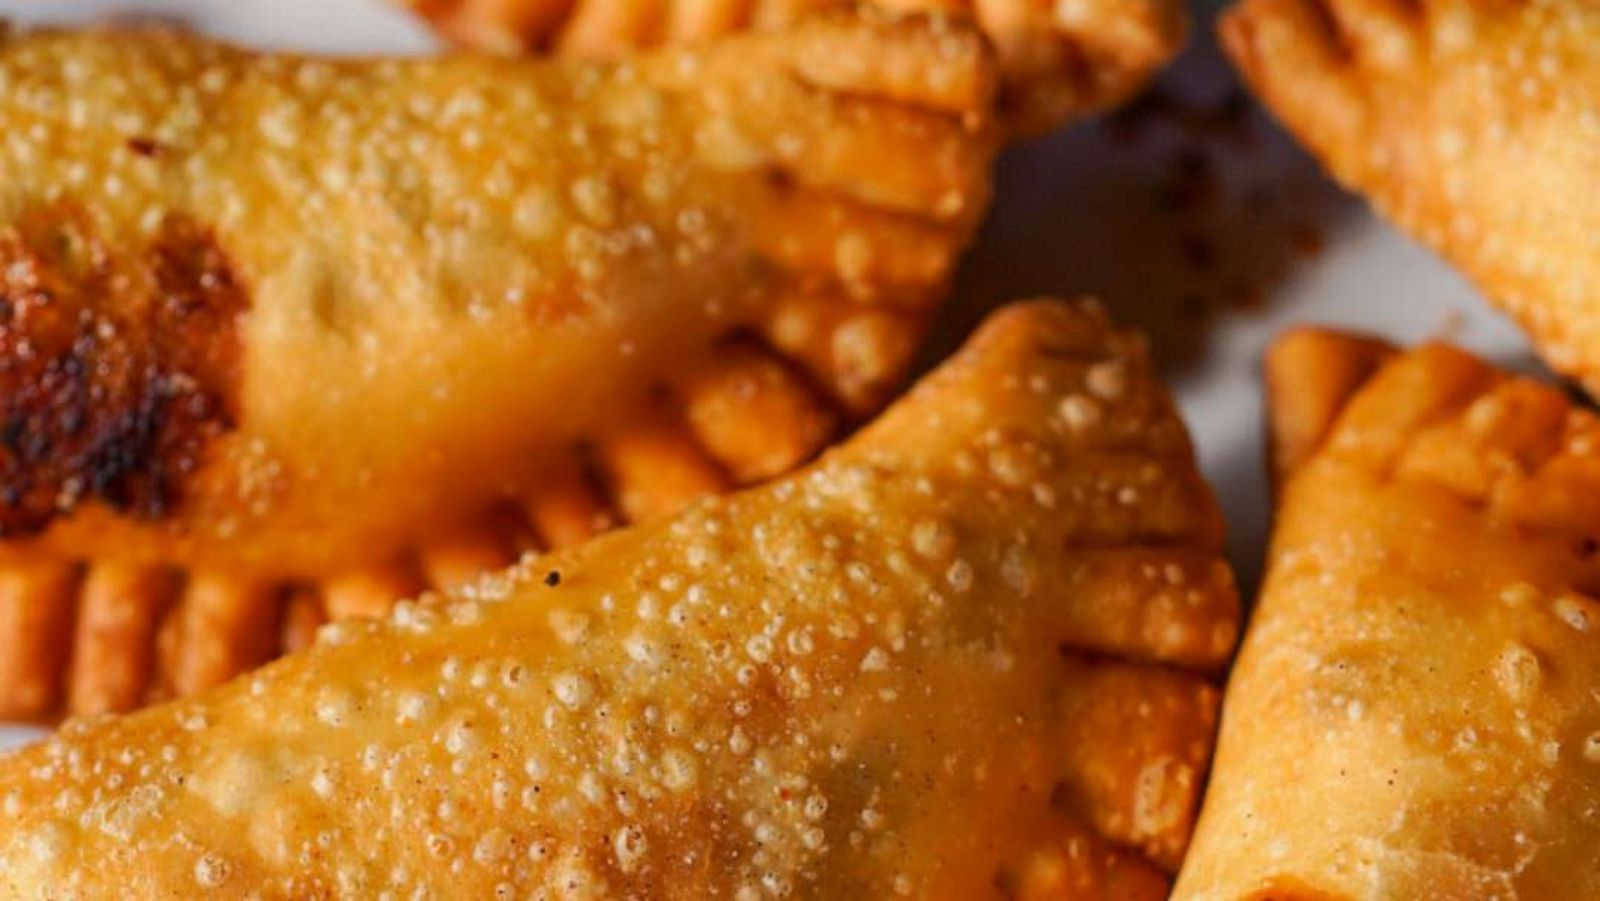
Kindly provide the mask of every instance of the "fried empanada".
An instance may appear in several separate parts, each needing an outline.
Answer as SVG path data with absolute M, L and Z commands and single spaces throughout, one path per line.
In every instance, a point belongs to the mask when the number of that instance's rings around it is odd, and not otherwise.
M 918 10 L 973 19 L 998 49 L 1003 72 L 999 103 L 1007 123 L 1022 133 L 1042 131 L 1074 117 L 1105 109 L 1130 97 L 1181 48 L 1189 30 L 1186 5 L 1178 0 L 1102 0 L 1049 4 L 1012 0 L 875 0 L 867 6 L 896 13 Z M 703 41 L 746 30 L 774 30 L 790 27 L 810 14 L 852 5 L 842 0 L 588 0 L 576 4 L 562 0 L 398 0 L 426 18 L 451 40 L 464 46 L 506 54 L 549 52 L 580 57 L 614 58 L 647 47 Z M 869 59 L 876 50 L 866 43 L 855 51 Z
M 1504 373 L 1458 350 L 1436 343 L 1402 354 L 1364 338 L 1307 330 L 1282 339 L 1268 360 L 1274 412 L 1280 461 L 1287 462 L 1266 582 L 1228 687 L 1215 766 L 1193 843 L 1174 896 L 1182 901 L 1375 901 L 1379 899 L 1590 899 L 1600 891 L 1600 552 L 1600 420 L 1553 387 Z
M 330 624 L 318 645 L 204 695 L 127 715 L 72 723 L 44 743 L 0 760 L 0 884 L 24 895 L 210 897 L 881 898 L 1160 898 L 1185 846 L 1212 739 L 1219 673 L 1236 639 L 1238 608 L 1214 498 L 1195 470 L 1188 438 L 1139 338 L 1112 329 L 1095 306 L 1034 302 L 997 313 L 955 358 L 849 443 L 797 475 L 521 564 L 473 587 L 397 608 L 389 620 Z
M 250 53 L 179 33 L 103 31 L 8 35 L 0 48 L 0 402 L 0 719 L 117 709 L 206 687 L 303 642 L 324 618 L 383 612 L 393 600 L 510 564 L 524 548 L 570 545 L 614 523 L 662 515 L 697 497 L 771 477 L 798 464 L 896 390 L 953 263 L 984 208 L 996 138 L 988 120 L 995 67 L 979 35 L 948 23 L 839 16 L 778 35 L 751 36 L 616 64 L 483 58 L 356 62 Z
M 1600 395 L 1600 207 L 1589 199 L 1600 195 L 1600 5 L 1554 0 L 1509 3 L 1474 0 L 1243 0 L 1224 20 L 1221 34 L 1236 64 L 1267 104 L 1344 184 L 1365 194 L 1388 218 L 1456 264 L 1531 333 L 1548 362 Z

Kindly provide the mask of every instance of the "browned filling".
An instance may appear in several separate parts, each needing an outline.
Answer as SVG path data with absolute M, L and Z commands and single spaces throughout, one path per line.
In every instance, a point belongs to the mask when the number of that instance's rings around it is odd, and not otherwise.
M 84 501 L 100 501 L 120 511 L 145 518 L 159 517 L 180 501 L 186 477 L 197 469 L 209 442 L 232 427 L 237 415 L 238 319 L 248 306 L 247 294 L 209 230 L 187 219 L 168 217 L 149 244 L 131 255 L 111 251 L 76 214 L 54 208 L 34 211 L 0 232 L 0 536 L 37 532 Z

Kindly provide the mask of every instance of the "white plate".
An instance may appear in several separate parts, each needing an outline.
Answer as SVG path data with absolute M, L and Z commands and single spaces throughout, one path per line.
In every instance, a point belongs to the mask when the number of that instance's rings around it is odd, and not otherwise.
M 1263 475 L 1259 357 L 1271 335 L 1293 323 L 1317 322 L 1351 326 L 1408 342 L 1440 334 L 1508 363 L 1526 365 L 1527 344 L 1444 265 L 1373 218 L 1359 202 L 1338 193 L 1254 111 L 1249 123 L 1256 139 L 1243 146 L 1226 134 L 1207 136 L 1152 115 L 1135 139 L 1116 138 L 1104 124 L 1083 125 L 1009 152 L 1000 167 L 996 208 L 962 272 L 955 301 L 929 356 L 949 347 L 983 310 L 1007 299 L 1042 294 L 1100 293 L 1120 319 L 1147 327 L 1164 358 L 1198 445 L 1201 461 L 1228 514 L 1231 555 L 1246 587 L 1258 577 L 1266 529 L 1266 488 Z M 81 22 L 109 14 L 150 13 L 187 21 L 212 34 L 263 46 L 350 53 L 423 52 L 433 45 L 423 28 L 380 0 L 0 0 L 0 13 L 24 22 Z M 1233 86 L 1204 25 L 1184 59 L 1161 79 L 1166 90 L 1198 108 L 1216 107 Z M 1217 197 L 1171 210 L 1176 159 L 1187 151 L 1208 158 L 1218 173 Z M 1220 303 L 1240 280 L 1261 296 L 1253 305 Z M 1195 297 L 1206 298 L 1215 315 L 1199 318 L 1179 313 Z M 1319 253 L 1295 253 L 1286 235 L 1323 243 Z M 24 740 L 29 730 L 0 726 L 0 746 Z M 1205 178 L 1189 178 L 1189 187 L 1205 190 Z

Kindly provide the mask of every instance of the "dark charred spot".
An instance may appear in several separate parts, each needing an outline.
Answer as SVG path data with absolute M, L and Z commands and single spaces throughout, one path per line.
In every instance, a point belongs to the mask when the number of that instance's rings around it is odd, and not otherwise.
M 128 149 L 135 154 L 142 157 L 155 157 L 165 150 L 164 145 L 154 139 L 146 137 L 132 137 L 126 141 Z
M 768 185 L 776 191 L 787 192 L 795 189 L 795 180 L 792 174 L 780 168 L 770 167 L 764 171 L 763 175 Z
M 149 243 L 130 252 L 106 247 L 74 216 L 53 208 L 29 214 L 0 232 L 0 535 L 34 532 L 88 500 L 143 518 L 161 517 L 180 501 L 186 480 L 199 467 L 208 442 L 232 427 L 236 418 L 237 320 L 247 306 L 247 295 L 209 231 L 185 219 L 169 219 Z

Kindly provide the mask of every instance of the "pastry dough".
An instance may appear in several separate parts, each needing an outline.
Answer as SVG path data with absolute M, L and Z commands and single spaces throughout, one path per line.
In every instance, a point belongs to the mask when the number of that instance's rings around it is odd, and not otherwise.
M 1341 182 L 1365 194 L 1387 216 L 1460 267 L 1527 329 L 1552 365 L 1600 393 L 1600 207 L 1587 199 L 1600 195 L 1600 5 L 1569 0 L 1504 3 L 1486 0 L 1243 0 L 1223 21 L 1222 35 L 1235 62 L 1263 99 Z
M 1185 844 L 1211 741 L 1219 672 L 1235 641 L 1238 609 L 1214 499 L 1195 470 L 1187 436 L 1137 337 L 1111 329 L 1096 307 L 1037 302 L 998 312 L 959 354 L 877 422 L 800 474 L 536 559 L 468 588 L 397 609 L 389 620 L 335 623 L 316 646 L 199 697 L 114 718 L 70 724 L 45 743 L 0 760 L 0 885 L 21 896 L 241 897 L 852 898 L 1161 898 Z
M 1273 417 L 1310 442 L 1279 433 L 1279 447 L 1302 446 L 1283 488 L 1265 585 L 1228 688 L 1215 766 L 1197 832 L 1174 895 L 1182 901 L 1400 899 L 1585 899 L 1600 896 L 1600 631 L 1600 421 L 1552 387 L 1502 372 L 1439 343 L 1399 355 L 1367 339 L 1309 330 L 1283 340 L 1269 359 Z M 1326 376 L 1367 369 L 1370 379 Z M 1292 392 L 1303 372 L 1309 392 Z
M 197 690 L 298 644 L 327 616 L 382 612 L 391 600 L 509 564 L 523 548 L 571 544 L 614 522 L 666 514 L 688 500 L 773 476 L 808 458 L 844 424 L 874 410 L 897 387 L 954 261 L 985 205 L 995 137 L 987 119 L 995 71 L 981 37 L 947 23 L 835 16 L 795 30 L 613 64 L 471 58 L 359 62 L 254 54 L 179 33 L 98 31 L 9 35 L 0 46 L 0 420 L 0 719 L 127 708 L 148 698 Z
M 1181 48 L 1189 30 L 1185 4 L 1176 0 L 1083 0 L 1069 4 L 1032 3 L 1025 0 L 879 0 L 871 5 L 882 10 L 940 12 L 973 18 L 998 49 L 1003 69 L 1002 109 L 1008 122 L 1025 132 L 1046 130 L 1072 118 L 1113 106 L 1131 96 Z M 613 58 L 644 47 L 706 40 L 749 29 L 768 30 L 790 27 L 809 14 L 851 5 L 843 0 L 537 0 L 399 0 L 425 17 L 457 44 L 507 54 L 548 51 L 566 55 Z
M 1264 372 L 1269 418 L 1269 468 L 1276 487 L 1318 450 L 1342 408 L 1349 399 L 1396 350 L 1386 342 L 1375 337 L 1310 327 L 1285 332 L 1270 346 Z

